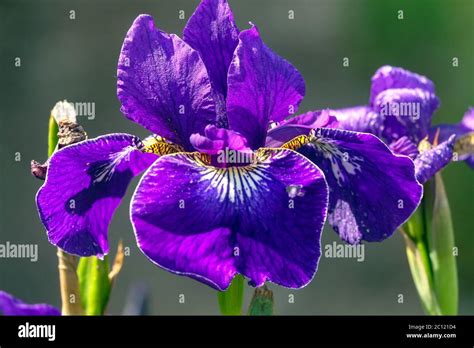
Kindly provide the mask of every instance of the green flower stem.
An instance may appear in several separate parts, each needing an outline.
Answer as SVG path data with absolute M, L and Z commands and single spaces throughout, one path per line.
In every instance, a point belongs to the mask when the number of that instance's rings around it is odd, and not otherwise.
M 427 233 L 426 234 L 427 228 L 426 205 L 425 198 L 423 198 L 418 209 L 406 223 L 406 227 L 408 234 L 411 238 L 418 252 L 420 260 L 421 261 L 426 274 L 429 286 L 432 287 L 433 285 L 433 275 L 431 261 L 429 253 L 429 243 Z
M 424 196 L 420 205 L 417 210 L 401 230 L 405 238 L 407 256 L 412 276 L 425 312 L 431 315 L 456 315 L 458 310 L 458 284 L 454 242 L 454 233 L 449 205 L 441 176 L 438 172 L 432 180 L 425 184 Z
M 429 255 L 426 248 L 426 245 L 422 243 L 414 243 L 412 239 L 408 235 L 404 233 L 407 257 L 412 277 L 420 298 L 425 313 L 432 315 L 439 315 L 440 313 L 435 295 L 433 291 L 433 279 L 430 264 Z
M 103 261 L 94 256 L 90 257 L 84 257 L 80 259 L 77 271 L 79 282 L 81 297 L 81 302 L 86 315 L 103 315 L 105 311 L 109 298 L 111 289 L 111 283 L 109 279 L 109 264 L 107 255 L 105 256 Z
M 218 292 L 218 300 L 220 311 L 222 315 L 241 315 L 242 311 L 244 288 L 244 277 L 240 275 L 236 275 L 231 284 L 227 290 Z

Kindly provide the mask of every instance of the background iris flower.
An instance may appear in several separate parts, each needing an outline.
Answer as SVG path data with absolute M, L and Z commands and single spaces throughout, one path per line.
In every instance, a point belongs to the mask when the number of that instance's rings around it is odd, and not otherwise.
M 395 154 L 374 135 L 337 129 L 337 120 L 327 112 L 310 112 L 285 120 L 296 112 L 305 92 L 304 80 L 295 68 L 263 44 L 256 26 L 239 32 L 228 4 L 223 0 L 203 0 L 184 30 L 183 38 L 157 30 L 151 17 L 143 14 L 136 19 L 126 36 L 119 59 L 117 91 L 124 115 L 156 134 L 142 141 L 129 134 L 111 134 L 74 144 L 58 151 L 51 157 L 45 183 L 37 194 L 38 210 L 51 242 L 69 253 L 81 256 L 108 254 L 107 227 L 132 178 L 146 170 L 132 198 L 130 214 L 139 247 L 152 262 L 174 273 L 189 276 L 221 290 L 226 289 L 237 273 L 247 276 L 252 286 L 260 286 L 267 280 L 286 287 L 297 288 L 305 286 L 314 276 L 320 255 L 320 236 L 328 212 L 329 221 L 341 238 L 351 243 L 382 240 L 390 236 L 416 210 L 422 195 L 422 186 L 416 181 L 414 162 L 407 157 Z M 249 160 L 240 162 L 218 160 L 222 151 L 230 151 Z
M 405 238 L 407 255 L 413 278 L 425 312 L 433 315 L 446 314 L 458 314 L 458 287 L 456 259 L 457 249 L 454 243 L 454 230 L 447 196 L 441 176 L 437 173 L 451 161 L 465 160 L 472 168 L 474 143 L 474 115 L 472 107 L 468 110 L 459 124 L 431 126 L 431 119 L 439 104 L 433 82 L 425 77 L 403 69 L 389 66 L 382 66 L 372 78 L 369 105 L 335 110 L 326 110 L 325 112 L 336 117 L 340 127 L 346 129 L 367 132 L 377 135 L 387 143 L 394 152 L 412 158 L 415 164 L 416 178 L 420 183 L 425 185 L 425 196 L 413 217 L 400 230 Z
M 327 111 L 336 117 L 341 128 L 349 130 L 372 133 L 381 138 L 397 153 L 409 156 L 415 161 L 417 178 L 422 185 L 449 163 L 453 158 L 453 152 L 457 153 L 453 160 L 465 160 L 471 167 L 473 163 L 472 149 L 474 142 L 474 113 L 472 107 L 468 110 L 459 124 L 447 125 L 431 125 L 432 118 L 439 105 L 439 100 L 435 93 L 434 83 L 426 77 L 398 67 L 384 66 L 377 70 L 372 79 L 370 94 L 369 105 Z M 457 139 L 464 139 L 455 146 Z

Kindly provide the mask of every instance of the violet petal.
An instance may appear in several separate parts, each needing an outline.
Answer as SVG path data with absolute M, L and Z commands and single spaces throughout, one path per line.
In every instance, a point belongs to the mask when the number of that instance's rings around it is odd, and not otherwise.
M 247 138 L 250 147 L 255 150 L 264 145 L 268 125 L 270 121 L 280 122 L 287 116 L 296 112 L 299 105 L 305 94 L 305 84 L 303 78 L 295 67 L 268 48 L 261 39 L 257 27 L 252 26 L 252 28 L 242 31 L 239 36 L 239 42 L 229 69 L 228 82 L 227 115 L 230 129 L 238 132 Z
M 315 273 L 320 255 L 320 237 L 326 214 L 328 190 L 324 177 L 318 167 L 294 151 L 268 149 L 260 152 L 257 163 L 243 167 L 217 168 L 205 165 L 196 154 L 175 154 L 162 157 L 153 164 L 142 178 L 132 199 L 131 216 L 139 247 L 152 262 L 171 272 L 192 277 L 221 290 L 226 289 L 237 272 L 249 278 L 252 286 L 260 286 L 267 280 L 286 287 L 298 288 L 307 284 Z M 301 185 L 305 194 L 289 197 L 287 187 Z
M 183 146 L 188 150 L 192 149 L 188 139 L 191 134 L 202 132 L 207 124 L 215 122 L 215 108 L 209 79 L 206 68 L 198 53 L 187 44 L 174 34 L 168 34 L 155 28 L 152 16 L 142 15 L 135 20 L 124 41 L 119 60 L 118 69 L 117 93 L 122 105 L 121 110 L 126 117 L 174 143 Z
M 413 161 L 405 156 L 397 156 L 379 139 L 372 134 L 347 131 L 335 129 L 322 128 L 316 130 L 316 140 L 302 147 L 298 151 L 311 160 L 323 170 L 330 189 L 329 222 L 342 239 L 352 244 L 358 243 L 362 240 L 371 241 L 381 241 L 392 235 L 398 227 L 404 223 L 416 209 L 421 199 L 423 187 L 417 181 L 415 177 L 415 169 Z
M 96 255 L 100 257 L 108 253 L 107 229 L 114 213 L 121 201 L 132 178 L 148 167 L 156 160 L 157 156 L 150 153 L 145 153 L 137 149 L 136 145 L 139 140 L 134 136 L 126 134 L 110 134 L 68 146 L 54 153 L 50 159 L 45 182 L 38 192 L 36 198 L 39 215 L 47 231 L 50 242 L 71 254 L 82 256 Z

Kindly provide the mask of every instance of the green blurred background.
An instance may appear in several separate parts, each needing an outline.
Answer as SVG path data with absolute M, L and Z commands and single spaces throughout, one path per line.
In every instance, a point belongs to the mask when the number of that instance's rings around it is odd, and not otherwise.
M 186 21 L 178 18 L 179 11 L 184 9 L 187 20 L 199 2 L 168 0 L 138 1 L 50 1 L 0 0 L 1 84 L 1 157 L 0 243 L 34 243 L 39 245 L 39 261 L 33 264 L 28 260 L 0 259 L 0 288 L 14 294 L 28 302 L 46 302 L 59 306 L 56 250 L 48 242 L 36 211 L 34 196 L 41 183 L 29 174 L 30 159 L 45 160 L 47 144 L 47 125 L 50 108 L 59 100 L 96 103 L 95 120 L 79 119 L 91 137 L 114 132 L 126 132 L 145 137 L 148 132 L 121 116 L 116 95 L 116 64 L 125 33 L 138 14 L 148 13 L 154 16 L 157 26 L 166 31 L 181 34 Z M 474 1 L 470 0 L 293 0 L 230 0 L 239 28 L 247 28 L 249 20 L 258 25 L 265 41 L 271 48 L 294 64 L 306 79 L 307 93 L 300 111 L 326 107 L 342 107 L 367 103 L 371 76 L 379 66 L 386 64 L 400 66 L 425 75 L 435 82 L 441 105 L 434 118 L 434 123 L 458 122 L 469 105 L 474 106 Z M 311 284 L 300 290 L 290 290 L 273 286 L 277 314 L 421 314 L 422 310 L 410 275 L 401 236 L 396 234 L 384 243 L 366 244 L 364 263 L 351 259 L 321 259 L 317 275 Z M 111 251 L 115 249 L 120 237 L 131 250 L 113 291 L 108 313 L 118 314 L 122 312 L 124 301 L 133 283 L 146 284 L 150 290 L 150 314 L 218 314 L 215 291 L 191 279 L 173 275 L 151 264 L 136 247 L 128 215 L 128 202 L 137 182 L 137 177 L 116 214 L 110 228 Z M 460 314 L 474 314 L 474 198 L 473 172 L 463 163 L 454 163 L 443 172 L 452 210 L 459 254 Z M 339 238 L 327 228 L 323 236 L 323 246 Z M 459 67 L 452 67 L 452 57 L 459 57 Z M 350 67 L 343 67 L 343 57 L 350 58 Z M 15 57 L 21 57 L 21 67 L 14 67 Z M 178 303 L 179 294 L 185 294 L 185 304 Z M 21 152 L 21 162 L 15 162 L 15 152 Z M 399 10 L 403 10 L 404 20 L 397 19 Z M 253 290 L 246 290 L 246 305 Z M 290 10 L 294 10 L 294 20 L 287 18 Z M 398 303 L 398 294 L 404 295 L 404 303 Z M 76 19 L 69 19 L 70 10 L 74 10 Z M 294 303 L 289 303 L 289 294 L 294 294 Z

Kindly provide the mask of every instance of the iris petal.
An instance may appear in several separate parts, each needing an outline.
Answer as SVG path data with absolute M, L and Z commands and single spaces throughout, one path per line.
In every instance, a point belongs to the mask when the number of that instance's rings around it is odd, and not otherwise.
M 380 93 L 374 101 L 374 111 L 384 117 L 384 124 L 382 133 L 382 137 L 390 142 L 404 136 L 409 137 L 413 142 L 417 143 L 423 139 L 428 133 L 433 113 L 435 112 L 439 105 L 439 101 L 435 94 L 421 89 L 389 89 Z
M 434 83 L 426 77 L 412 72 L 402 68 L 389 66 L 383 66 L 377 70 L 372 79 L 370 98 L 370 105 L 373 105 L 376 98 L 382 92 L 389 89 L 422 89 L 429 93 L 435 93 Z
M 136 147 L 139 140 L 134 136 L 126 134 L 110 134 L 68 146 L 53 154 L 50 160 L 45 183 L 40 189 L 37 194 L 36 200 L 40 217 L 47 231 L 50 242 L 69 253 L 81 256 L 102 255 L 107 254 L 109 249 L 107 237 L 107 229 L 114 212 L 120 203 L 132 178 L 151 165 L 157 158 L 156 154 L 142 152 Z
M 205 153 L 213 155 L 218 154 L 220 151 L 228 149 L 244 152 L 248 152 L 252 151 L 247 146 L 247 140 L 242 136 L 236 132 L 227 129 L 221 128 L 211 125 L 210 125 L 205 128 L 205 135 L 195 134 L 191 135 L 190 140 L 195 149 L 202 153 Z
M 416 176 L 418 181 L 423 184 L 427 181 L 448 164 L 451 160 L 453 156 L 453 150 L 456 136 L 454 135 L 449 139 L 430 149 L 425 151 L 415 158 L 414 164 L 415 163 Z
M 174 273 L 193 277 L 221 290 L 227 288 L 237 272 L 249 278 L 252 285 L 259 286 L 268 280 L 283 286 L 295 288 L 302 287 L 310 281 L 315 273 L 320 255 L 320 238 L 327 207 L 327 187 L 322 172 L 312 163 L 294 151 L 279 149 L 264 149 L 259 151 L 256 163 L 248 166 L 221 168 L 211 167 L 202 162 L 198 154 L 177 154 L 162 157 L 151 166 L 140 182 L 132 199 L 131 216 L 139 247 L 156 264 Z M 288 187 L 297 187 L 298 193 L 289 195 Z
M 408 137 L 405 136 L 400 138 L 396 141 L 390 144 L 389 146 L 392 151 L 397 154 L 404 155 L 409 157 L 414 160 L 419 153 L 419 151 L 417 145 L 412 142 Z
M 239 36 L 239 42 L 229 69 L 228 80 L 227 114 L 230 128 L 246 137 L 252 149 L 257 149 L 264 145 L 268 125 L 270 121 L 280 122 L 287 116 L 296 112 L 299 105 L 305 94 L 305 86 L 303 78 L 295 67 L 268 48 L 261 39 L 257 29 L 254 25 L 252 28 L 241 32 Z
M 322 128 L 317 130 L 313 139 L 307 144 L 301 147 L 298 151 L 311 160 L 323 170 L 330 189 L 329 222 L 342 239 L 352 244 L 358 243 L 362 240 L 370 241 L 381 241 L 391 236 L 396 229 L 407 220 L 417 207 L 422 197 L 422 186 L 416 181 L 413 161 L 405 156 L 398 156 L 392 153 L 384 143 L 374 135 L 333 129 Z
M 177 36 L 167 34 L 155 28 L 153 20 L 149 15 L 141 15 L 136 19 L 128 32 L 123 45 L 119 60 L 118 69 L 117 95 L 122 105 L 121 110 L 127 118 L 138 123 L 147 129 L 191 151 L 189 136 L 194 133 L 202 132 L 207 124 L 215 122 L 215 109 L 210 82 L 206 68 L 198 52 L 194 50 Z
M 183 38 L 192 48 L 199 52 L 207 69 L 211 83 L 213 87 L 218 119 L 218 124 L 223 127 L 227 127 L 227 121 L 225 113 L 225 99 L 227 95 L 227 74 L 236 46 L 237 48 L 239 31 L 235 24 L 232 11 L 226 0 L 203 0 L 189 20 L 183 32 Z
M 3 291 L 0 291 L 0 314 L 11 316 L 58 316 L 61 314 L 59 310 L 51 305 L 45 304 L 27 304 L 22 301 Z
M 381 136 L 385 119 L 385 117 L 375 112 L 370 108 L 366 106 L 357 106 L 348 108 L 330 110 L 331 114 L 335 116 L 339 124 L 339 128 L 352 131 L 370 133 L 377 136 Z
M 439 101 L 436 95 L 433 82 L 423 76 L 398 67 L 384 66 L 376 71 L 372 79 L 371 91 L 369 105 L 343 109 L 333 110 L 333 114 L 337 117 L 341 129 L 353 131 L 371 133 L 384 140 L 389 144 L 404 136 L 408 137 L 412 142 L 417 143 L 425 137 L 428 133 L 432 117 L 439 105 Z

